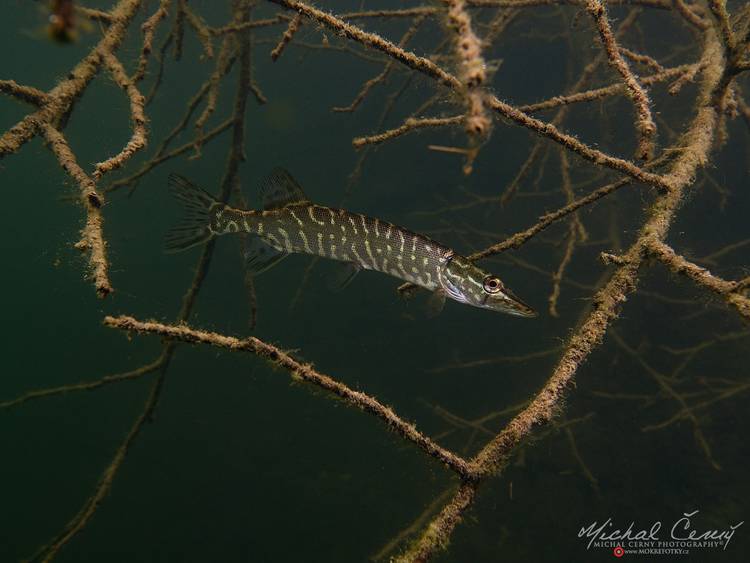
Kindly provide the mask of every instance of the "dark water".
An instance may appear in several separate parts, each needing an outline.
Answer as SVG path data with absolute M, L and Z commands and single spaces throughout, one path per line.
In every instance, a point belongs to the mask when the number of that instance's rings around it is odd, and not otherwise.
M 364 561 L 378 552 L 457 482 L 452 473 L 384 428 L 382 423 L 246 355 L 179 345 L 154 413 L 127 453 L 110 491 L 89 524 L 58 554 L 61 561 Z M 608 337 L 579 372 L 556 424 L 540 429 L 516 452 L 503 474 L 486 482 L 438 561 L 607 561 L 612 548 L 587 549 L 580 528 L 611 517 L 617 525 L 647 528 L 661 520 L 665 539 L 676 519 L 695 510 L 695 530 L 724 530 L 748 518 L 748 486 L 748 328 L 734 312 L 657 264 L 646 269 Z M 293 305 L 310 258 L 295 255 L 257 279 L 258 323 L 252 332 L 236 240 L 220 240 L 189 324 L 237 336 L 252 334 L 286 349 L 342 382 L 374 395 L 449 449 L 470 457 L 545 383 L 563 345 L 587 310 L 594 290 L 608 275 L 597 253 L 627 249 L 655 196 L 648 187 L 632 186 L 580 213 L 591 243 L 578 246 L 565 276 L 556 319 L 546 312 L 551 276 L 562 258 L 567 222 L 556 225 L 521 249 L 484 263 L 542 314 L 531 321 L 449 303 L 435 320 L 425 319 L 420 297 L 405 304 L 396 294 L 394 279 L 364 272 L 342 293 L 328 290 L 331 264 L 317 264 Z M 176 170 L 215 191 L 223 174 L 231 137 L 226 133 L 203 148 L 202 159 L 178 158 L 152 170 L 129 198 L 125 189 L 109 195 L 104 213 L 114 294 L 101 302 L 84 276 L 85 262 L 74 249 L 84 212 L 69 200 L 77 189 L 38 138 L 2 162 L 3 356 L 0 402 L 34 390 L 94 380 L 154 361 L 162 348 L 157 337 L 126 336 L 100 325 L 105 313 L 174 321 L 200 251 L 163 255 L 161 237 L 180 213 L 164 189 L 169 172 Z M 388 96 L 402 86 L 410 74 L 400 67 L 353 113 L 331 113 L 331 106 L 347 105 L 382 65 L 342 52 L 305 49 L 294 42 L 275 65 L 268 55 L 282 30 L 277 27 L 254 34 L 253 74 L 269 101 L 262 106 L 249 99 L 241 183 L 250 203 L 258 204 L 254 189 L 275 164 L 289 168 L 315 202 L 346 207 L 411 227 L 469 254 L 532 224 L 541 213 L 564 204 L 557 149 L 551 144 L 544 174 L 536 186 L 537 164 L 513 202 L 434 212 L 472 200 L 465 192 L 494 197 L 512 180 L 536 139 L 519 127 L 498 121 L 470 176 L 461 174 L 461 156 L 427 150 L 427 144 L 465 146 L 464 132 L 432 131 L 409 135 L 371 151 L 349 196 L 345 186 L 358 158 L 350 139 L 374 131 Z M 140 413 L 155 379 L 154 373 L 136 381 L 34 401 L 0 412 L 0 561 L 20 561 L 59 533 L 85 502 Z M 514 105 L 538 101 L 563 91 L 599 49 L 585 12 L 537 8 L 526 11 L 484 55 L 502 61 L 491 88 Z M 708 179 L 701 173 L 669 234 L 669 244 L 696 260 L 748 237 L 748 128 L 740 119 L 728 123 L 729 141 L 713 153 Z M 76 45 L 60 46 L 38 37 L 42 3 L 11 1 L 3 11 L 2 77 L 49 90 L 93 46 L 100 32 L 85 33 Z M 82 165 L 89 166 L 119 151 L 129 135 L 127 99 L 103 73 L 78 102 L 65 132 Z M 185 104 L 214 68 L 189 30 L 182 62 L 167 59 L 163 84 L 148 110 L 151 147 L 102 184 L 134 172 L 181 117 Z M 633 151 L 632 106 L 622 97 L 572 108 L 562 128 L 608 152 L 629 158 Z M 700 50 L 691 32 L 670 12 L 645 10 L 626 44 L 672 65 L 694 60 Z M 695 85 L 672 99 L 661 85 L 652 91 L 663 145 L 691 121 Z M 739 526 L 728 547 L 693 550 L 688 556 L 655 555 L 654 560 L 746 561 L 750 553 L 750 527 Z M 437 91 L 431 80 L 415 75 L 384 125 L 394 127 Z M 616 177 L 571 155 L 571 175 L 580 195 Z M 703 264 L 730 280 L 747 275 L 748 245 Z M 669 377 L 687 356 L 668 351 L 708 343 L 670 382 L 679 398 L 661 392 L 654 372 Z M 439 21 L 426 22 L 412 46 L 418 54 L 430 54 L 443 36 Z M 140 50 L 139 24 L 157 5 L 151 1 L 118 53 L 130 70 Z M 230 115 L 236 89 L 236 70 L 222 84 L 219 106 L 208 127 Z M 190 4 L 214 26 L 229 20 L 225 2 L 195 1 Z M 29 109 L 5 96 L 0 102 L 0 126 L 5 131 Z M 683 418 L 659 430 L 643 431 L 680 412 L 680 399 L 696 406 L 694 422 Z M 360 22 L 397 40 L 409 23 Z M 308 22 L 294 40 L 320 44 L 321 28 Z M 461 112 L 446 93 L 429 115 Z M 518 362 L 501 359 L 549 350 L 550 354 Z M 446 369 L 458 363 L 497 359 L 475 367 Z M 481 431 L 456 420 L 487 419 Z M 605 69 L 595 83 L 608 85 L 615 77 Z M 153 60 L 143 91 L 150 89 L 156 65 Z M 710 450 L 710 458 L 695 436 L 698 427 Z M 325 6 L 340 12 L 353 8 L 341 2 Z M 262 5 L 255 17 L 272 14 L 276 8 Z M 191 140 L 192 125 L 177 143 Z

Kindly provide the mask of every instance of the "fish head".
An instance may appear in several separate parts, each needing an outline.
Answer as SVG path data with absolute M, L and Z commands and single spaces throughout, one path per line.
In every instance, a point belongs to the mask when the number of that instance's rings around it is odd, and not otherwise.
M 524 317 L 534 317 L 538 314 L 509 290 L 498 276 L 489 273 L 478 267 L 464 257 L 458 256 L 452 256 L 444 265 L 441 274 L 441 285 L 449 297 L 459 302 L 477 307 Z

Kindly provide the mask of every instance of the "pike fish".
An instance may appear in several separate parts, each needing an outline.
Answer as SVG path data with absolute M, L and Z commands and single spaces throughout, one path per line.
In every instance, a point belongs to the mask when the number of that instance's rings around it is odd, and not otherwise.
M 185 206 L 185 217 L 166 236 L 166 252 L 177 252 L 204 243 L 217 236 L 235 233 L 245 234 L 247 238 L 245 250 L 246 266 L 250 273 L 257 274 L 267 270 L 289 254 L 298 253 L 313 255 L 346 263 L 349 271 L 346 284 L 361 270 L 374 270 L 414 284 L 432 292 L 433 309 L 440 310 L 447 297 L 464 304 L 524 317 L 534 317 L 536 313 L 508 289 L 498 277 L 483 270 L 450 248 L 423 236 L 389 222 L 344 210 L 317 205 L 308 200 L 299 184 L 284 169 L 276 168 L 263 183 L 260 191 L 264 210 L 245 210 L 232 207 L 215 199 L 211 194 L 180 175 L 172 174 L 169 180 L 170 191 Z

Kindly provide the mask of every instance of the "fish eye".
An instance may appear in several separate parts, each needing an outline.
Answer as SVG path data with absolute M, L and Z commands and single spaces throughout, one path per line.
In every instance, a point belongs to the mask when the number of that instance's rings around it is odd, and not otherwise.
M 502 284 L 499 278 L 492 276 L 487 276 L 483 282 L 483 287 L 486 292 L 492 294 L 500 292 L 502 288 Z

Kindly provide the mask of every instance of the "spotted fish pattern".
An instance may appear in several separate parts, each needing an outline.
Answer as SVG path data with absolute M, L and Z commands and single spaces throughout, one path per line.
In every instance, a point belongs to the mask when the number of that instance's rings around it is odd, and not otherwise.
M 449 248 L 427 237 L 386 221 L 341 209 L 326 207 L 310 202 L 294 179 L 285 170 L 277 169 L 262 184 L 261 193 L 265 206 L 264 210 L 242 210 L 217 201 L 209 194 L 179 175 L 169 176 L 173 194 L 183 202 L 186 208 L 186 218 L 167 235 L 167 251 L 179 251 L 204 242 L 216 236 L 237 233 L 249 234 L 252 244 L 247 258 L 251 270 L 258 274 L 289 254 L 302 253 L 348 263 L 358 269 L 378 271 L 470 305 L 501 310 L 522 316 L 533 316 L 533 311 L 505 289 L 499 279 L 484 272 Z M 499 294 L 508 298 L 502 303 L 508 310 L 502 309 Z
M 217 211 L 210 228 L 215 235 L 243 232 L 259 236 L 276 250 L 287 254 L 302 253 L 355 264 L 359 268 L 378 271 L 413 283 L 429 290 L 440 288 L 441 269 L 453 252 L 449 249 L 425 237 L 391 223 L 342 209 L 335 209 L 312 204 L 291 204 L 283 208 L 258 212 L 226 208 Z

